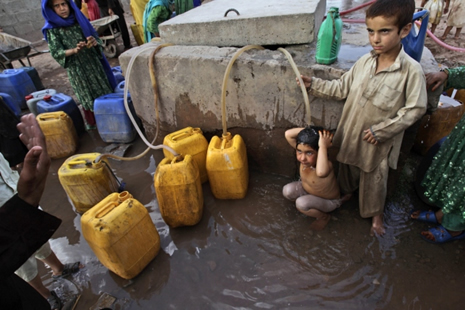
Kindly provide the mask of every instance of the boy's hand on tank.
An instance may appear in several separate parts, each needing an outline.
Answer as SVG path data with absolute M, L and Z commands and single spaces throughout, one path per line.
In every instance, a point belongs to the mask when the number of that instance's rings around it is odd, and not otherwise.
M 368 130 L 364 130 L 365 135 L 363 139 L 365 141 L 366 141 L 371 144 L 376 145 L 378 144 L 378 142 L 374 135 L 372 133 L 370 129 L 366 129 Z
M 312 79 L 311 78 L 311 77 L 301 75 L 301 78 L 303 82 L 306 89 L 310 88 Z M 296 76 L 297 85 L 300 86 L 300 82 L 298 78 Z
M 324 131 L 319 131 L 319 142 L 318 144 L 320 148 L 328 148 L 332 146 L 332 139 L 334 135 L 328 131 L 326 130 L 322 130 Z

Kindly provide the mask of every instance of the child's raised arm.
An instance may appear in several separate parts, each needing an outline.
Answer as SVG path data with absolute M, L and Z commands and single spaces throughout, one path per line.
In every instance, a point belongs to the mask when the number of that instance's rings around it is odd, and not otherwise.
M 296 149 L 297 144 L 296 140 L 297 136 L 300 132 L 300 131 L 304 129 L 305 128 L 299 127 L 301 128 L 294 128 L 290 129 L 285 132 L 285 137 L 286 139 L 293 149 Z
M 319 131 L 319 144 L 318 155 L 316 165 L 316 176 L 323 178 L 328 176 L 332 170 L 332 164 L 329 160 L 327 150 L 332 144 L 333 134 L 326 130 L 321 130 L 323 131 Z

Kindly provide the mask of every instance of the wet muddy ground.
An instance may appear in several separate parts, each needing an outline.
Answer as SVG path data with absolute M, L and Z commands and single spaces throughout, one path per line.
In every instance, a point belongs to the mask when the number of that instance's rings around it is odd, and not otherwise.
M 371 221 L 359 217 L 357 199 L 353 199 L 334 212 L 331 221 L 324 231 L 314 232 L 309 229 L 312 219 L 299 213 L 292 202 L 286 201 L 281 194 L 282 186 L 292 180 L 285 178 L 251 171 L 249 191 L 243 200 L 218 200 L 213 197 L 208 183 L 203 185 L 205 201 L 203 218 L 196 226 L 172 229 L 165 224 L 160 214 L 154 189 L 153 178 L 157 163 L 162 159 L 162 151 L 152 151 L 137 161 L 125 162 L 110 160 L 110 164 L 116 175 L 127 183 L 126 189 L 147 208 L 161 238 L 161 252 L 135 279 L 125 280 L 107 270 L 98 260 L 81 234 L 80 215 L 75 212 L 58 180 L 57 171 L 65 159 L 53 160 L 41 205 L 47 211 L 62 219 L 63 223 L 50 242 L 53 250 L 63 262 L 81 261 L 86 267 L 75 275 L 66 280 L 51 280 L 51 270 L 41 267 L 40 274 L 45 284 L 57 291 L 59 296 L 68 299 L 73 293 L 82 295 L 75 309 L 89 309 L 105 292 L 116 298 L 111 309 L 391 309 L 462 309 L 464 298 L 460 288 L 465 285 L 464 244 L 461 240 L 442 245 L 430 244 L 420 238 L 420 231 L 430 226 L 409 220 L 409 212 L 414 208 L 429 209 L 413 191 L 414 172 L 421 158 L 413 153 L 409 160 L 395 194 L 387 201 L 385 216 L 387 231 L 384 237 L 370 237 L 369 232 Z M 90 131 L 81 138 L 78 153 L 101 152 L 106 143 L 102 142 L 97 131 Z M 146 147 L 138 138 L 128 150 L 126 156 L 138 156 Z
M 290 179 L 261 173 L 251 170 L 248 194 L 243 200 L 218 200 L 213 197 L 208 183 L 203 185 L 205 203 L 202 220 L 196 226 L 172 229 L 165 224 L 160 214 L 153 185 L 153 174 L 163 155 L 161 151 L 152 151 L 141 159 L 131 162 L 109 161 L 115 173 L 127 183 L 126 189 L 147 208 L 161 238 L 161 249 L 157 257 L 133 280 L 125 280 L 111 272 L 100 263 L 82 236 L 79 214 L 75 212 L 58 180 L 57 171 L 65 159 L 53 160 L 41 205 L 44 210 L 61 218 L 63 223 L 50 241 L 52 248 L 64 263 L 79 261 L 86 265 L 83 270 L 67 279 L 52 280 L 50 269 L 39 264 L 41 278 L 50 289 L 55 289 L 61 298 L 68 300 L 75 294 L 81 295 L 75 309 L 94 309 L 99 298 L 108 294 L 115 298 L 111 309 L 413 309 L 462 309 L 465 298 L 461 290 L 465 285 L 465 242 L 457 241 L 442 245 L 430 244 L 420 239 L 420 231 L 431 226 L 409 220 L 411 209 L 430 209 L 418 197 L 412 187 L 420 157 L 412 152 L 395 193 L 387 201 L 385 211 L 386 235 L 382 237 L 369 236 L 370 220 L 359 217 L 357 198 L 354 198 L 332 214 L 332 219 L 324 231 L 315 232 L 308 229 L 313 220 L 298 212 L 292 203 L 282 198 L 281 189 Z M 45 86 L 72 95 L 65 71 L 47 54 L 32 58 L 32 62 L 39 72 Z M 101 141 L 97 131 L 89 131 L 81 137 L 78 153 L 101 152 L 107 144 Z M 137 156 L 146 148 L 138 138 L 127 151 L 126 156 Z M 347 1 L 345 9 L 358 5 L 365 1 Z M 118 65 L 118 59 L 111 59 L 110 65 Z M 294 160 L 291 152 L 288 160 Z

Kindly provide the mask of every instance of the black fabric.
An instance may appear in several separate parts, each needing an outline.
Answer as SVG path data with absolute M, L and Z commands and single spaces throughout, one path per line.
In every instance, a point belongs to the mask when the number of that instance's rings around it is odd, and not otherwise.
M 19 132 L 16 126 L 20 121 L 16 115 L 11 110 L 6 104 L 0 96 L 0 151 L 9 163 L 11 167 L 15 166 L 20 163 L 22 163 L 27 152 L 28 151 L 26 147 L 19 138 Z
M 50 310 L 50 304 L 30 285 L 15 275 L 14 273 L 24 262 L 52 236 L 61 223 L 61 220 L 28 204 L 15 195 L 0 208 L 0 309 L 31 310 Z

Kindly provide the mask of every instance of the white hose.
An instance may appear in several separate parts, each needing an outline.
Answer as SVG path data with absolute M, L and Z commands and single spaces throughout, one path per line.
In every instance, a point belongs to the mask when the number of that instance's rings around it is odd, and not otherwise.
M 147 42 L 146 46 L 142 46 L 131 58 L 127 68 L 126 73 L 124 91 L 124 105 L 127 113 L 131 121 L 139 135 L 144 142 L 149 148 L 154 149 L 159 149 L 163 148 L 171 152 L 175 156 L 180 155 L 170 147 L 163 144 L 157 145 L 152 145 L 146 138 L 140 129 L 129 108 L 127 97 L 128 97 L 128 87 L 133 64 L 138 56 L 143 52 L 150 49 L 153 50 L 153 46 L 156 44 L 148 43 Z M 153 91 L 156 93 L 156 90 Z

